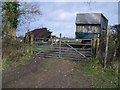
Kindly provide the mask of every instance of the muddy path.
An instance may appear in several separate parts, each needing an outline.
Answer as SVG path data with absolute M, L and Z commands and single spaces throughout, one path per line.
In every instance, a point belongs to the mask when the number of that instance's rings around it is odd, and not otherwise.
M 42 59 L 38 57 L 34 57 L 34 58 L 29 64 L 22 66 L 19 67 L 11 71 L 3 71 L 3 80 L 2 78 L 3 83 L 2 84 L 3 88 L 90 88 L 91 86 L 89 82 L 84 76 L 84 71 L 79 67 L 78 69 L 78 65 L 76 61 L 65 60 L 59 59 Z

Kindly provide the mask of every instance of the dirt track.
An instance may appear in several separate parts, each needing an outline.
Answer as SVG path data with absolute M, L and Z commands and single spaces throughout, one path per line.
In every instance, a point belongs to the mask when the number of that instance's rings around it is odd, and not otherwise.
M 23 66 L 21 66 L 12 71 L 6 72 L 3 71 L 3 88 L 90 88 L 91 86 L 89 82 L 85 79 L 84 74 L 84 70 L 83 72 L 81 68 L 78 68 L 78 64 L 75 64 L 78 62 L 67 60 L 57 59 L 59 60 L 53 59 L 40 59 L 39 57 L 35 57 L 35 59 L 28 64 Z

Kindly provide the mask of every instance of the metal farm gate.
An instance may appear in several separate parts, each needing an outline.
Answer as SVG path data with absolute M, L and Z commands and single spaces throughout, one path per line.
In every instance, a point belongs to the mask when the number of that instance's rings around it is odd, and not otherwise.
M 87 60 L 91 58 L 92 56 L 92 39 L 68 39 L 54 38 L 56 39 L 48 38 L 38 38 L 34 40 L 33 49 L 33 53 L 38 56 L 42 58 L 61 58 L 69 60 Z

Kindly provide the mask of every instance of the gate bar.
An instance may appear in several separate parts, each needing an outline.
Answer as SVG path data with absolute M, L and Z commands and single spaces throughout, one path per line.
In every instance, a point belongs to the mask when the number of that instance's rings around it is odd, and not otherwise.
M 74 50 L 81 55 L 86 58 L 88 58 L 83 54 L 81 53 L 70 45 L 64 42 L 62 43 L 64 43 Z

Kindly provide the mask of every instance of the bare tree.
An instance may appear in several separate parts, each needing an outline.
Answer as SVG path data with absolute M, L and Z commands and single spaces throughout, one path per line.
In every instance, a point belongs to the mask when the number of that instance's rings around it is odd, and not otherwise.
M 19 8 L 21 12 L 21 16 L 19 18 L 19 22 L 18 27 L 20 30 L 21 25 L 22 27 L 23 25 L 27 32 L 28 32 L 30 28 L 28 27 L 30 27 L 30 23 L 35 21 L 36 19 L 35 18 L 36 16 L 40 16 L 42 14 L 39 6 L 38 3 L 34 2 L 36 3 L 30 2 L 22 2 L 20 3 L 21 7 Z
M 7 36 L 10 40 L 11 39 L 13 38 L 9 38 L 9 36 L 14 37 L 16 37 L 16 30 L 22 23 L 22 25 L 29 22 L 30 23 L 33 18 L 33 16 L 37 15 L 41 15 L 41 12 L 37 4 L 37 3 L 30 2 L 32 3 L 26 2 L 3 2 L 3 8 L 2 6 L 3 12 L 2 10 L 3 14 L 2 16 L 3 18 L 3 33 L 4 37 L 6 32 L 6 38 Z

